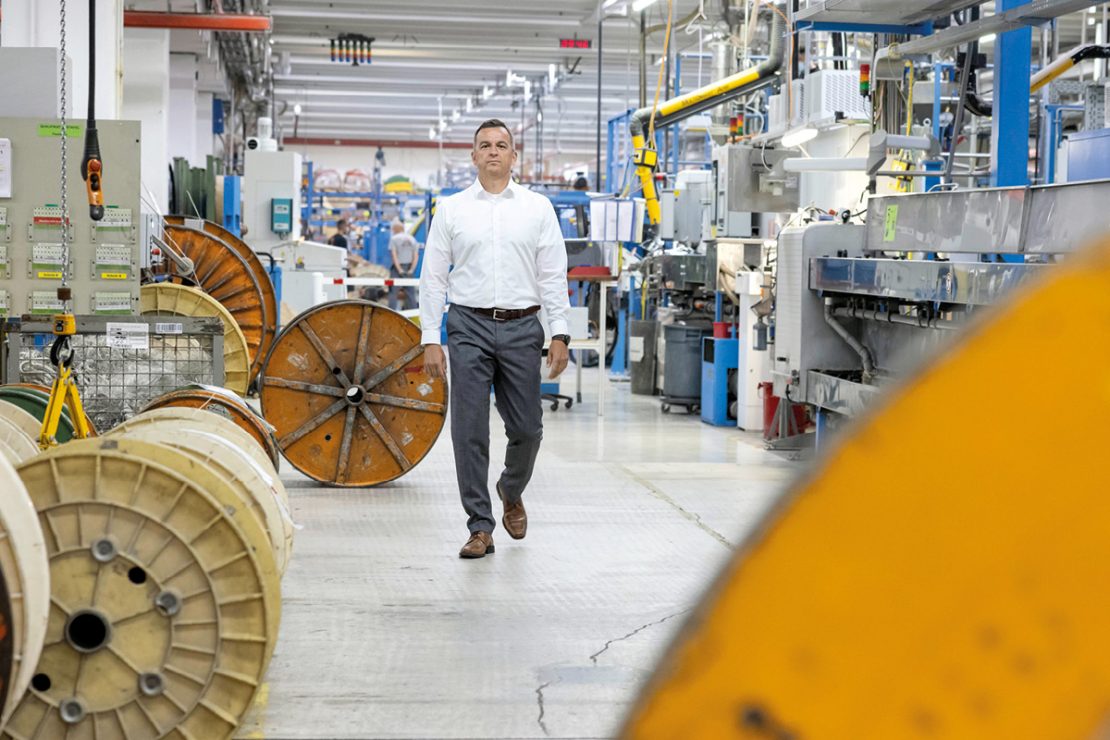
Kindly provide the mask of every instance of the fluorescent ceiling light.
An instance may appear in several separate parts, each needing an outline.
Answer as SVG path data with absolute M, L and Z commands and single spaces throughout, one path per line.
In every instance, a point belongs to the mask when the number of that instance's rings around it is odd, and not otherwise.
M 787 132 L 781 139 L 782 146 L 786 148 L 792 148 L 806 143 L 817 137 L 818 133 L 818 129 L 808 126 L 804 126 Z
M 995 42 L 997 36 L 994 32 L 980 37 L 979 42 L 983 44 L 987 44 Z
M 301 115 L 302 111 L 302 107 L 300 103 L 296 103 L 293 109 L 294 115 L 298 116 Z
M 433 141 L 436 137 L 436 131 L 435 127 L 431 127 L 429 130 L 429 139 Z
M 633 0 L 631 7 L 632 12 L 638 12 L 642 11 L 657 1 L 658 0 Z

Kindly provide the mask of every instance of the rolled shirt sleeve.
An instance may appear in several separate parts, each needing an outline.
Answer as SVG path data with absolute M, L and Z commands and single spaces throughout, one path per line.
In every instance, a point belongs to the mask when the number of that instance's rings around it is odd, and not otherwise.
M 567 268 L 568 262 L 566 248 L 557 217 L 553 208 L 547 206 L 543 221 L 537 253 L 537 281 L 540 289 L 542 304 L 546 310 L 551 335 L 568 334 L 569 296 L 567 277 Z
M 424 260 L 420 280 L 420 314 L 422 334 L 422 345 L 441 345 L 441 330 L 448 286 L 448 278 L 451 262 L 451 242 L 449 216 L 449 209 L 446 202 L 442 201 L 433 217 L 426 244 Z

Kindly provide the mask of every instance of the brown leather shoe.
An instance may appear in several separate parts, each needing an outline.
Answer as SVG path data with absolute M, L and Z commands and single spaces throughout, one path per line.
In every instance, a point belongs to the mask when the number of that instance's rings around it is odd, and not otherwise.
M 460 551 L 459 558 L 470 559 L 482 558 L 487 554 L 491 554 L 495 552 L 492 536 L 488 533 L 483 531 L 479 531 L 472 534 L 462 549 Z
M 522 500 L 518 500 L 516 504 L 510 505 L 505 505 L 502 523 L 507 533 L 514 539 L 523 539 L 527 531 L 527 515 Z M 505 498 L 501 488 L 500 483 L 495 486 L 503 504 L 505 503 Z

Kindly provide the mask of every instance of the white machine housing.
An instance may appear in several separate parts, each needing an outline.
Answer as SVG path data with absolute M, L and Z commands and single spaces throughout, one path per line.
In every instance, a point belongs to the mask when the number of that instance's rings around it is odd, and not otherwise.
M 326 302 L 345 299 L 347 295 L 347 287 L 341 283 L 336 285 L 336 279 L 347 277 L 347 266 L 348 250 L 314 242 L 303 241 L 275 247 L 271 253 L 282 266 L 282 305 L 280 309 L 284 324 L 285 318 Z
M 277 245 L 300 237 L 300 218 L 294 217 L 292 221 L 292 231 L 287 234 L 278 234 L 271 230 L 271 206 L 274 199 L 290 199 L 295 210 L 299 210 L 302 173 L 302 159 L 300 153 L 285 151 L 266 151 L 259 149 L 245 153 L 243 187 L 243 222 L 247 229 L 245 240 L 255 252 L 272 252 Z
M 809 288 L 811 260 L 818 257 L 863 257 L 866 243 L 866 227 L 828 222 L 786 229 L 780 236 L 777 252 L 775 315 L 772 375 L 775 396 L 805 401 L 808 370 L 853 370 L 859 366 L 859 357 L 824 321 L 824 299 Z

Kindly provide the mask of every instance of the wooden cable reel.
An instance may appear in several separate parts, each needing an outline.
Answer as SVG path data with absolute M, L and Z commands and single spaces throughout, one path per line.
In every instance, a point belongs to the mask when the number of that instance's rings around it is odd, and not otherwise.
M 230 420 L 253 437 L 269 457 L 275 470 L 279 468 L 281 456 L 269 424 L 241 399 L 228 393 L 223 389 L 207 386 L 192 386 L 172 391 L 154 399 L 144 407 L 143 412 L 159 408 L 199 408 Z
M 166 425 L 176 429 L 191 427 L 202 430 L 234 445 L 236 450 L 248 456 L 255 467 L 262 471 L 262 482 L 276 495 L 284 529 L 285 553 L 291 553 L 294 531 L 288 494 L 269 458 L 250 434 L 225 416 L 199 408 L 168 406 L 144 411 L 114 428 L 111 433 L 127 433 L 137 430 Z
M 30 497 L 14 467 L 4 460 L 0 461 L 0 565 L 7 591 L 8 622 L 6 626 L 11 633 L 10 669 L 7 675 L 2 675 L 6 699 L 0 726 L 11 713 L 31 682 L 47 633 L 47 621 L 50 611 L 50 585 L 46 546 L 39 520 Z
M 169 216 L 164 219 L 166 236 L 194 265 L 193 274 L 186 277 L 224 306 L 239 325 L 246 339 L 250 355 L 250 380 L 257 375 L 275 338 L 278 314 L 276 295 L 268 271 L 253 250 L 240 239 L 215 223 L 178 216 Z
M 4 386 L 8 388 L 16 388 L 29 389 L 37 392 L 37 397 L 45 399 L 48 404 L 52 388 L 44 385 L 29 383 L 9 383 Z M 70 412 L 68 405 L 64 405 L 62 411 L 63 420 L 62 424 L 67 424 L 73 427 Z M 86 412 L 85 415 L 85 420 L 88 427 L 90 436 L 97 436 L 97 431 L 91 419 Z M 35 432 L 34 439 L 37 444 L 38 436 L 38 432 Z M 41 418 L 39 421 L 41 431 Z
M 11 603 L 6 581 L 0 570 L 0 726 L 2 726 L 6 708 L 9 702 L 8 693 L 15 680 L 14 659 L 16 651 L 15 636 L 12 626 L 12 614 Z M 11 703 L 15 702 L 15 697 L 11 697 Z
M 12 422 L 0 417 L 0 455 L 13 465 L 17 464 L 38 454 L 39 450 L 37 437 L 33 439 Z
M 41 391 L 36 387 L 30 387 L 15 385 L 0 385 L 0 402 L 13 405 L 26 412 L 34 418 L 39 428 L 33 436 L 37 443 L 41 429 L 42 420 L 45 416 L 49 403 L 50 393 Z M 68 407 L 64 407 L 60 418 L 56 436 L 58 442 L 67 442 L 74 438 L 75 432 L 75 425 L 72 420 Z
M 277 440 L 287 460 L 306 475 L 318 481 L 345 486 L 369 486 L 393 480 L 412 469 L 430 451 L 442 429 L 447 409 L 447 383 L 430 378 L 424 371 L 420 329 L 400 314 L 366 301 L 348 300 L 320 305 L 297 316 L 278 336 L 259 381 L 263 417 L 274 426 Z
M 113 428 L 113 432 L 169 421 L 185 425 L 198 425 L 203 428 L 210 424 L 212 430 L 235 443 L 245 453 L 266 470 L 274 470 L 265 451 L 256 444 L 253 437 L 227 417 L 200 408 L 168 406 L 144 411 Z M 287 504 L 287 496 L 282 487 L 280 495 Z
M 241 448 L 235 439 L 222 434 L 222 421 L 209 414 L 201 414 L 186 422 L 173 418 L 163 418 L 147 424 L 134 424 L 126 428 L 113 430 L 109 435 L 136 439 L 174 447 L 205 463 L 221 474 L 238 490 L 240 497 L 268 533 L 279 575 L 284 574 L 291 553 L 293 532 L 293 526 L 284 495 L 284 488 L 267 462 L 260 463 L 250 455 L 249 444 L 247 449 Z
M 268 535 L 242 503 L 236 490 L 210 467 L 171 447 L 115 437 L 70 442 L 24 463 L 18 470 L 46 527 L 53 605 L 44 649 L 35 676 L 35 691 L 25 695 L 0 737 L 35 740 L 75 737 L 137 740 L 175 736 L 185 738 L 231 738 L 253 701 L 273 650 L 280 614 L 280 587 Z
M 37 444 L 41 430 L 41 422 L 25 410 L 13 404 L 7 403 L 0 403 L 0 419 L 17 427 L 20 431 Z
M 250 383 L 250 356 L 246 339 L 240 327 L 230 313 L 216 300 L 202 291 L 175 284 L 160 283 L 144 285 L 141 289 L 141 314 L 146 315 L 170 315 L 194 317 L 219 317 L 224 325 L 224 342 L 223 346 L 225 387 L 241 395 L 246 394 Z

